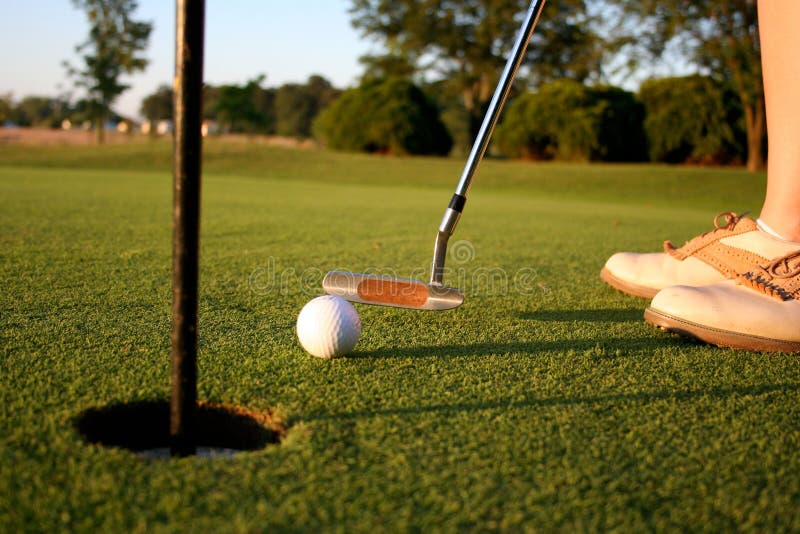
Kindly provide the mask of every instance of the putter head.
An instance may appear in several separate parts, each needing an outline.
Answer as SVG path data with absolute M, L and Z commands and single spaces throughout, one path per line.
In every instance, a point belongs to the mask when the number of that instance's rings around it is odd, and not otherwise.
M 433 310 L 437 311 L 455 308 L 461 305 L 465 299 L 463 293 L 458 289 L 428 284 L 418 280 L 336 271 L 329 271 L 323 279 L 323 288 L 328 294 L 340 297 L 352 302 L 422 310 Z

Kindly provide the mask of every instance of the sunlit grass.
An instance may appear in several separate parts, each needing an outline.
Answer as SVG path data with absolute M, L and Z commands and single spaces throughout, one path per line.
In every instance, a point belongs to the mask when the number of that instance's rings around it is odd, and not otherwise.
M 448 282 L 461 284 L 468 301 L 456 311 L 433 313 L 358 306 L 365 329 L 353 355 L 327 362 L 306 355 L 295 341 L 294 322 L 302 304 L 320 292 L 320 274 L 329 269 L 390 269 L 404 277 L 426 269 L 437 226 L 462 167 L 459 159 L 388 158 L 208 141 L 201 216 L 200 396 L 205 400 L 274 411 L 290 426 L 283 444 L 231 459 L 147 461 L 127 451 L 84 444 L 71 422 L 85 410 L 118 402 L 166 398 L 169 388 L 169 347 L 171 206 L 170 145 L 161 143 L 86 148 L 0 148 L 0 257 L 3 303 L 0 320 L 0 523 L 6 531 L 210 531 L 340 530 L 346 532 L 420 530 L 622 530 L 786 531 L 800 529 L 796 511 L 800 506 L 800 360 L 793 356 L 717 349 L 662 334 L 640 320 L 646 303 L 604 287 L 597 274 L 606 256 L 617 250 L 658 250 L 664 238 L 679 242 L 707 229 L 717 211 L 758 208 L 764 177 L 736 170 L 648 166 L 596 166 L 487 161 L 482 166 L 454 240 L 469 255 L 449 259 Z

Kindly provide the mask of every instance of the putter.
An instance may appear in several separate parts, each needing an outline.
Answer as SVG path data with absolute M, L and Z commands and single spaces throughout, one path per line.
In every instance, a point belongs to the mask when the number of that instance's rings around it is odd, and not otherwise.
M 478 166 L 484 156 L 504 105 L 546 0 L 533 0 L 530 6 L 489 105 L 454 194 L 439 226 L 435 241 L 430 282 L 384 276 L 337 271 L 329 271 L 323 279 L 323 288 L 326 293 L 341 297 L 352 302 L 424 310 L 445 310 L 459 307 L 464 301 L 464 293 L 458 289 L 444 286 L 443 281 L 448 240 L 453 233 L 465 206 L 467 193 Z

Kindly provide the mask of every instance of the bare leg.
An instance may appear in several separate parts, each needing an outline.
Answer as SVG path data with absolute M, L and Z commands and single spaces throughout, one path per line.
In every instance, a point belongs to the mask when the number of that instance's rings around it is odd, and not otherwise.
M 800 241 L 800 52 L 800 35 L 796 24 L 800 17 L 800 0 L 759 0 L 758 4 L 763 73 L 766 99 L 769 152 L 767 191 L 760 218 L 783 237 L 792 241 Z

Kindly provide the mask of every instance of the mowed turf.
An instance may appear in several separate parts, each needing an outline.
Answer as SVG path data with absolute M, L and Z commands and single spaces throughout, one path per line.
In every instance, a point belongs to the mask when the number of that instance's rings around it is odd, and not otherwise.
M 425 277 L 437 226 L 461 169 L 462 160 L 372 157 L 209 141 L 203 187 L 199 363 L 201 399 L 273 412 L 289 427 L 282 444 L 230 458 L 149 460 L 122 449 L 85 444 L 73 424 L 86 409 L 169 396 L 171 184 L 167 143 L 90 148 L 0 148 L 0 530 L 174 532 L 486 530 L 573 531 L 787 531 L 800 529 L 800 360 L 797 356 L 717 349 L 664 334 L 641 321 L 646 302 L 614 292 L 598 279 L 606 257 L 617 250 L 658 251 L 664 238 L 679 243 L 709 228 L 717 211 L 758 209 L 765 177 L 736 170 L 648 166 L 568 165 L 486 161 L 481 168 L 450 249 L 448 282 L 462 286 L 468 296 L 463 308 L 439 313 L 361 306 L 363 337 L 350 357 L 325 362 L 302 352 L 293 329 L 301 306 L 319 293 L 322 273 L 333 268 Z

